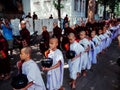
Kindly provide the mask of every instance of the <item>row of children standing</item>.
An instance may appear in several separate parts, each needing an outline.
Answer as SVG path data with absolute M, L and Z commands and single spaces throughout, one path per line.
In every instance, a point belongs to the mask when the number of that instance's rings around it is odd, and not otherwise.
M 76 55 L 76 56 L 68 61 L 69 67 L 70 76 L 71 80 L 70 85 L 73 87 L 71 88 L 76 88 L 76 79 L 82 75 L 83 73 L 83 76 L 86 76 L 87 72 L 87 70 L 90 70 L 92 65 L 93 64 L 97 64 L 97 56 L 98 54 L 103 52 L 111 43 L 114 38 L 118 35 L 118 30 L 120 30 L 120 24 L 116 26 L 104 26 L 104 27 L 102 30 L 101 27 L 98 31 L 99 34 L 97 35 L 95 30 L 91 31 L 91 37 L 88 37 L 86 33 L 86 31 L 82 30 L 79 34 L 80 40 L 76 40 L 76 36 L 78 36 L 74 33 L 74 29 L 73 31 L 69 31 L 70 33 L 66 35 L 70 44 L 69 49 L 75 51 Z M 51 58 L 53 59 L 53 63 L 52 67 L 49 68 L 43 67 L 42 68 L 43 71 L 47 71 L 47 89 L 50 90 L 63 90 L 64 88 L 62 87 L 63 83 L 63 77 L 64 67 L 63 69 L 64 64 L 64 60 L 62 52 L 56 47 L 59 45 L 59 40 L 56 38 L 54 37 L 50 39 L 49 44 L 49 48 L 44 54 L 46 58 Z M 42 79 L 39 71 L 37 66 L 30 56 L 31 56 L 31 48 L 27 47 L 26 47 L 21 50 L 21 55 L 20 53 L 21 60 L 24 60 L 24 62 L 22 66 L 22 73 L 27 75 L 29 83 L 28 84 L 25 88 L 21 89 L 22 90 L 42 90 L 46 90 L 45 87 L 44 83 Z M 70 27 L 69 28 L 69 30 L 72 30 Z M 67 23 L 66 26 L 68 29 Z M 116 28 L 113 28 L 114 27 Z
M 103 26 L 104 27 L 99 27 L 98 31 L 97 29 L 96 31 L 95 29 L 90 32 L 91 33 L 86 33 L 86 31 L 84 30 L 80 31 L 78 35 L 79 37 L 79 41 L 78 39 L 77 41 L 74 33 L 69 33 L 68 38 L 70 43 L 70 47 L 68 48 L 72 51 L 75 51 L 76 55 L 76 56 L 68 61 L 70 74 L 71 81 L 70 84 L 72 88 L 76 88 L 76 79 L 81 76 L 81 75 L 86 76 L 88 70 L 90 70 L 92 66 L 92 64 L 97 64 L 97 59 L 98 55 L 105 52 L 105 51 L 110 45 L 113 39 L 115 39 L 120 33 L 119 34 L 120 28 L 120 24 L 116 21 L 110 21 L 109 25 L 108 23 Z M 89 35 L 91 36 L 88 36 Z

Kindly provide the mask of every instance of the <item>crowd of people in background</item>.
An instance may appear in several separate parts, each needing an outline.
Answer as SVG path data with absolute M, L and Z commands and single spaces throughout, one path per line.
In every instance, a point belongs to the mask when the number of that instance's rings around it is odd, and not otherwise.
M 63 54 L 62 51 L 68 52 L 66 51 L 70 50 L 75 52 L 75 57 L 71 59 L 68 59 L 69 70 L 71 79 L 70 84 L 73 90 L 74 89 L 76 88 L 76 79 L 82 76 L 86 76 L 87 75 L 87 71 L 90 70 L 93 64 L 97 64 L 97 59 L 99 55 L 100 54 L 104 54 L 109 47 L 113 40 L 117 37 L 118 37 L 119 43 L 119 48 L 120 46 L 120 19 L 107 20 L 103 20 L 99 22 L 94 21 L 96 22 L 90 23 L 92 22 L 87 21 L 87 23 L 83 22 L 80 24 L 82 25 L 76 24 L 71 27 L 70 27 L 68 18 L 67 14 L 64 20 L 64 30 L 63 30 L 59 27 L 57 22 L 53 22 L 53 31 L 51 36 L 47 30 L 47 27 L 45 26 L 42 27 L 42 37 L 39 43 L 40 45 L 40 52 L 47 58 L 51 58 L 53 59 L 53 63 L 52 67 L 49 68 L 43 67 L 42 68 L 43 71 L 47 71 L 47 89 L 50 90 L 63 90 L 65 89 L 61 86 L 63 85 L 64 60 L 67 59 Z M 44 83 L 41 76 L 39 68 L 31 58 L 30 37 L 30 33 L 28 29 L 26 27 L 26 21 L 22 20 L 20 24 L 21 28 L 20 33 L 20 39 L 15 39 L 20 46 L 21 53 L 20 54 L 20 59 L 24 61 L 22 65 L 22 73 L 26 74 L 28 78 L 29 83 L 28 84 L 23 90 L 27 89 L 30 90 L 46 90 Z M 4 19 L 6 20 L 0 22 L 0 27 L 3 32 L 3 34 L 0 33 L 0 79 L 8 79 L 10 76 L 10 60 L 9 56 L 12 56 L 13 46 L 13 40 L 12 27 L 8 19 Z M 33 19 L 37 19 L 38 18 L 34 11 Z M 32 18 L 31 17 L 30 12 L 26 17 Z

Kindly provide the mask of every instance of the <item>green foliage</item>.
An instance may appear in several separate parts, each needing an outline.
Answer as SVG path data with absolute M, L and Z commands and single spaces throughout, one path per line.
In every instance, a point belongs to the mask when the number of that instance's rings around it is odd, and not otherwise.
M 104 6 L 108 5 L 112 11 L 113 13 L 115 8 L 115 7 L 119 5 L 120 1 L 120 0 L 98 0 L 98 3 L 105 5 Z
M 120 1 L 120 0 L 98 0 L 98 3 L 107 5 L 118 4 Z
M 64 8 L 64 5 L 60 3 L 60 7 L 59 8 L 58 0 L 54 0 L 53 3 L 54 7 L 58 10 Z

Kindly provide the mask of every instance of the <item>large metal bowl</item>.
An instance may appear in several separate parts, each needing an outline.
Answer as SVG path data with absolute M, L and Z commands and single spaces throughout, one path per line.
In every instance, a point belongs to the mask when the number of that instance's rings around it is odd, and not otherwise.
M 53 63 L 53 59 L 49 58 L 46 58 L 42 60 L 41 63 L 42 67 L 45 67 L 50 68 L 51 67 Z
M 75 51 L 69 50 L 66 52 L 66 55 L 67 59 L 71 59 L 75 57 L 76 54 Z
M 11 84 L 13 88 L 18 89 L 25 88 L 23 87 L 27 86 L 28 82 L 27 76 L 23 74 L 19 74 L 19 75 L 13 77 L 12 80 Z

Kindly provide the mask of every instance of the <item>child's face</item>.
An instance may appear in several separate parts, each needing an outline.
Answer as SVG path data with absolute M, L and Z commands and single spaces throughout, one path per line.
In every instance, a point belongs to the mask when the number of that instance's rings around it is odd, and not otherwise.
M 65 25 L 65 28 L 68 28 L 69 27 L 67 22 Z
M 43 29 L 41 30 L 46 31 L 46 28 L 44 27 L 41 28 Z
M 72 44 L 75 40 L 75 37 L 67 37 L 69 38 L 69 42 Z
M 53 23 L 53 27 L 56 27 L 58 25 L 55 23 Z
M 21 60 L 26 60 L 27 56 L 27 54 L 25 54 L 23 49 L 22 48 L 20 55 Z
M 86 36 L 85 32 L 81 32 L 80 35 L 80 39 L 84 39 Z
M 105 33 L 107 29 L 106 27 L 103 27 L 103 33 Z
M 22 23 L 21 22 L 21 27 L 23 30 L 26 26 L 26 24 Z
M 75 26 L 74 25 L 70 27 L 73 29 L 74 31 Z
M 56 40 L 52 39 L 51 39 L 49 43 L 50 50 L 51 49 L 53 50 L 57 48 L 58 44 Z
M 95 37 L 96 33 L 97 32 L 93 31 L 92 30 L 91 35 L 92 38 Z
M 102 34 L 102 30 L 99 30 L 99 34 Z

